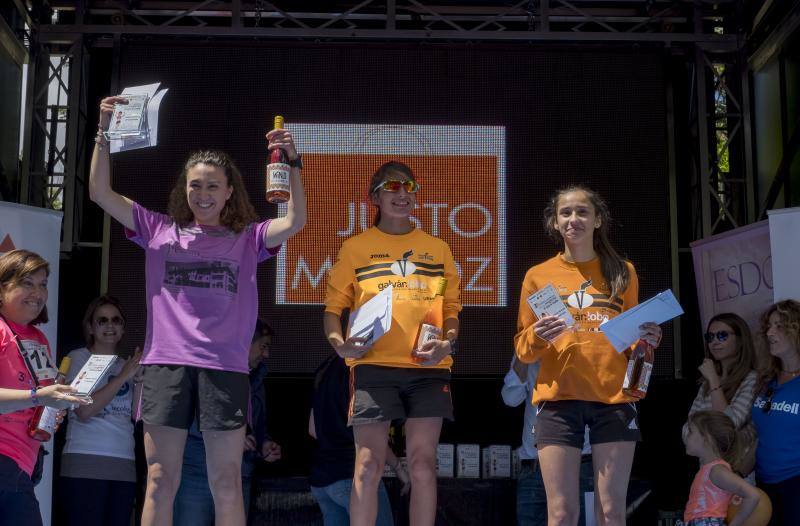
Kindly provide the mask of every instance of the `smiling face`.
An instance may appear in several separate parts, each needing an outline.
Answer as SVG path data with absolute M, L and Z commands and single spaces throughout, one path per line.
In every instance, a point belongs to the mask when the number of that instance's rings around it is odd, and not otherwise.
M 555 228 L 567 244 L 573 246 L 585 245 L 592 246 L 595 229 L 600 227 L 600 220 L 593 205 L 585 192 L 578 190 L 565 193 L 559 197 L 556 209 Z
M 725 364 L 732 362 L 736 360 L 740 351 L 739 339 L 732 327 L 725 323 L 716 320 L 709 323 L 708 332 L 713 338 L 711 342 L 708 342 L 708 348 L 710 353 L 715 360 Z
M 97 308 L 93 314 L 91 323 L 88 332 L 93 337 L 95 345 L 114 346 L 120 341 L 124 333 L 124 320 L 119 310 L 114 305 L 108 304 L 104 304 Z
M 48 276 L 45 268 L 24 276 L 17 283 L 9 283 L 4 286 L 0 287 L 0 313 L 15 323 L 22 325 L 29 324 L 38 317 L 46 303 L 48 296 L 47 284 Z
M 229 183 L 223 168 L 203 163 L 198 163 L 191 167 L 186 173 L 186 192 L 188 205 L 198 224 L 217 227 L 220 223 L 220 215 L 226 203 L 233 193 L 233 187 Z
M 390 221 L 407 220 L 410 215 L 413 211 L 416 204 L 416 193 L 409 193 L 404 186 L 401 185 L 397 192 L 391 192 L 380 188 L 371 195 L 372 203 L 379 208 L 381 216 L 381 221 Z M 390 172 L 383 181 L 408 181 L 413 180 L 404 174 L 395 172 Z

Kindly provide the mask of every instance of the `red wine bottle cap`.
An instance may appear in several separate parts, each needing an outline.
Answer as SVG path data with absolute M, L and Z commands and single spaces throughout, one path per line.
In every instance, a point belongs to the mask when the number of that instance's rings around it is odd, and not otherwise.
M 284 125 L 284 117 L 280 115 L 276 115 L 274 118 L 274 129 L 283 129 Z

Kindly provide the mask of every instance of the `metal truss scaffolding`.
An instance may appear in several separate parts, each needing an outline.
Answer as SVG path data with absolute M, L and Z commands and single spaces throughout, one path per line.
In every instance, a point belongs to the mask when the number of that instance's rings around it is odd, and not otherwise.
M 26 160 L 22 178 L 28 177 L 30 201 L 53 207 L 60 203 L 65 212 L 64 251 L 79 239 L 75 210 L 82 195 L 86 124 L 85 75 L 88 45 L 119 48 L 121 39 L 157 37 L 187 40 L 196 39 L 313 41 L 391 41 L 584 43 L 662 46 L 684 56 L 691 70 L 693 145 L 694 172 L 692 176 L 694 239 L 753 221 L 755 212 L 750 140 L 748 77 L 739 20 L 742 3 L 738 0 L 713 3 L 672 0 L 510 0 L 477 5 L 473 2 L 414 0 L 363 0 L 359 2 L 206 0 L 187 2 L 164 0 L 28 0 L 40 15 L 30 50 L 36 58 L 32 105 L 33 123 L 26 137 Z M 67 97 L 55 104 L 45 102 L 49 83 L 57 80 Z M 67 130 L 60 143 L 59 129 Z

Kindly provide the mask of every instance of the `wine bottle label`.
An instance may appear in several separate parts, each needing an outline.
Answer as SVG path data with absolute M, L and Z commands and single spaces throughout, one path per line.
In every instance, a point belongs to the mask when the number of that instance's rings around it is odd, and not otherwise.
M 45 431 L 51 435 L 55 432 L 56 426 L 56 417 L 59 410 L 49 407 L 45 407 L 35 428 Z
M 418 347 L 421 347 L 423 344 L 433 340 L 441 340 L 443 332 L 441 328 L 428 324 L 422 324 L 420 332 Z
M 290 185 L 289 180 L 291 167 L 287 164 L 283 163 L 274 163 L 267 166 L 267 192 L 278 191 L 290 192 Z
M 622 389 L 630 389 L 634 379 L 632 378 L 635 366 L 635 359 L 631 358 L 628 362 L 626 373 L 624 379 Z
M 646 392 L 648 388 L 653 366 L 653 364 L 648 362 L 644 362 L 642 368 L 639 379 L 638 388 L 641 392 Z

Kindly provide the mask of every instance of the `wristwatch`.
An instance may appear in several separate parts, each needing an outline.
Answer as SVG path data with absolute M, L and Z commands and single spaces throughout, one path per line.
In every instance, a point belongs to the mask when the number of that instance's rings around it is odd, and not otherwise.
M 303 168 L 303 163 L 301 154 L 298 153 L 298 157 L 297 158 L 293 160 L 289 160 L 287 164 L 292 168 L 304 169 Z

